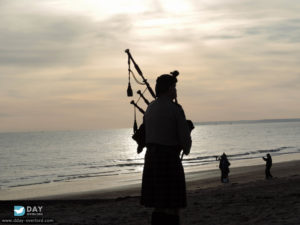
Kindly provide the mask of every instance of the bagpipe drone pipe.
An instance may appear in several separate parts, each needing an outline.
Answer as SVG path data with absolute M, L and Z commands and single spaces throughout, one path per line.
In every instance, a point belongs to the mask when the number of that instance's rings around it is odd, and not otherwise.
M 137 149 L 137 153 L 141 153 L 144 147 L 146 147 L 145 138 L 145 125 L 143 122 L 138 128 L 136 117 L 136 109 L 137 109 L 143 114 L 145 114 L 145 110 L 142 109 L 138 104 L 139 100 L 142 99 L 148 106 L 150 103 L 143 93 L 148 90 L 151 96 L 156 100 L 156 96 L 153 90 L 148 82 L 145 78 L 141 70 L 133 58 L 128 48 L 124 51 L 127 53 L 128 57 L 128 81 L 127 96 L 129 97 L 133 97 L 133 93 L 130 81 L 131 76 L 133 77 L 137 84 L 146 86 L 145 90 L 142 93 L 140 89 L 136 92 L 139 96 L 138 100 L 136 101 L 133 100 L 129 103 L 134 106 L 134 122 L 133 129 L 134 133 L 132 137 L 136 142 L 138 145 Z M 131 69 L 131 62 L 132 62 L 137 72 L 142 79 L 142 81 L 139 81 L 132 70 Z M 191 132 L 195 128 L 191 120 L 187 120 L 188 126 Z M 176 70 L 172 72 L 170 72 L 170 75 L 174 76 L 176 78 L 179 74 L 180 73 Z M 175 103 L 179 105 L 177 102 L 177 99 L 175 99 Z

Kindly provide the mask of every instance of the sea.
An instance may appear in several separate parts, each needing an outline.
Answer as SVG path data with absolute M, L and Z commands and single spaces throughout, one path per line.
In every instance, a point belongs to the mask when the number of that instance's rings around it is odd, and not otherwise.
M 145 150 L 140 154 L 136 153 L 136 144 L 131 137 L 133 132 L 131 128 L 122 129 L 71 131 L 56 131 L 5 133 L 0 133 L 0 189 L 6 189 L 15 187 L 56 182 L 61 182 L 93 177 L 115 176 L 120 177 L 127 174 L 140 174 L 143 168 Z M 273 156 L 283 157 L 288 155 L 292 158 L 300 153 L 300 119 L 289 119 L 283 120 L 236 121 L 222 122 L 195 123 L 195 128 L 192 132 L 192 146 L 191 153 L 183 158 L 184 169 L 201 168 L 210 165 L 217 165 L 216 158 L 225 152 L 232 164 L 242 161 L 261 158 L 269 153 Z

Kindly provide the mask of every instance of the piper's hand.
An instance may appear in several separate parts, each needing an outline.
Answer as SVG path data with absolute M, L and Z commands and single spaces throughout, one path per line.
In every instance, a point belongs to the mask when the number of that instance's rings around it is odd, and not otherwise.
M 191 120 L 187 120 L 187 123 L 190 130 L 190 132 L 195 128 L 192 121 Z

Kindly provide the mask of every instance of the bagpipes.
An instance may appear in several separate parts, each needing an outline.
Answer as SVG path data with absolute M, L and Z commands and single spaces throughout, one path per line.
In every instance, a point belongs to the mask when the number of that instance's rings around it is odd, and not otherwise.
M 143 99 L 147 106 L 151 103 L 146 98 L 144 94 L 147 89 L 155 100 L 156 96 L 153 90 L 147 80 L 143 75 L 142 71 L 141 70 L 133 58 L 128 48 L 127 50 L 126 48 L 125 52 L 128 56 L 128 83 L 127 94 L 128 98 L 133 96 L 133 92 L 131 86 L 130 80 L 131 76 L 133 77 L 136 82 L 137 83 L 141 85 L 146 85 L 146 87 L 144 91 L 138 90 L 137 93 L 139 96 L 138 100 L 136 102 L 133 100 L 129 103 L 134 106 L 134 122 L 133 129 L 134 133 L 132 137 L 137 143 L 138 144 L 137 151 L 138 155 L 141 152 L 146 145 L 145 140 L 145 126 L 143 122 L 138 128 L 136 117 L 136 109 L 137 109 L 143 114 L 145 114 L 145 111 L 138 105 L 139 99 Z M 132 62 L 137 72 L 142 79 L 142 81 L 139 81 L 131 69 L 131 62 Z M 191 120 L 187 120 L 188 125 L 191 132 L 194 128 L 194 126 Z M 176 70 L 172 72 L 170 72 L 170 75 L 174 76 L 176 78 L 179 74 L 180 73 Z M 177 98 L 176 97 L 175 102 L 177 104 Z

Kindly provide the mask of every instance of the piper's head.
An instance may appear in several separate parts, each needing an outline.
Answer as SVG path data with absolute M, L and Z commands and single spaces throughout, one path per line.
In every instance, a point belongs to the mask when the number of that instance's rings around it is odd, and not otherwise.
M 166 96 L 171 98 L 172 100 L 176 98 L 177 96 L 176 85 L 177 81 L 176 77 L 168 74 L 163 74 L 157 78 L 156 83 L 155 89 L 156 95 L 157 97 Z

